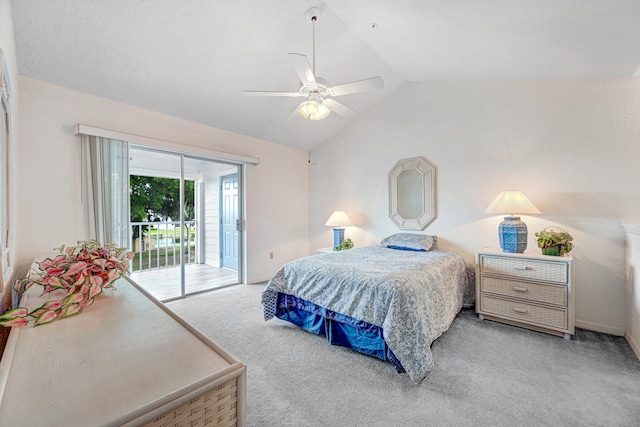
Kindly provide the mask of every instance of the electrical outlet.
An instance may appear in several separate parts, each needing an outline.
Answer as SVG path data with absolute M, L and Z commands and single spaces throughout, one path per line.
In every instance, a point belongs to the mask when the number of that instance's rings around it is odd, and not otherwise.
M 269 259 L 274 259 L 274 254 L 275 253 L 271 252 L 269 254 Z

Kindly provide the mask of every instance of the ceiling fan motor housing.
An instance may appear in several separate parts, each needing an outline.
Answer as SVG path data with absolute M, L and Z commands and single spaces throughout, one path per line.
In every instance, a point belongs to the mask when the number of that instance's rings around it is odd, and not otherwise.
M 328 81 L 320 77 L 315 77 L 316 84 L 305 84 L 301 85 L 300 89 L 300 93 L 305 96 L 313 98 L 324 97 L 330 94 L 330 87 Z
M 312 22 L 317 21 L 318 16 L 320 15 L 320 11 L 319 9 L 315 7 L 311 7 L 311 8 L 307 10 L 306 15 L 306 19 Z

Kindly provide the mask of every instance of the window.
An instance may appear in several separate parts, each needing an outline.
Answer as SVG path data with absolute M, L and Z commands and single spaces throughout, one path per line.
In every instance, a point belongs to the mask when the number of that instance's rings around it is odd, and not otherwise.
M 11 149 L 11 111 L 10 98 L 11 88 L 9 82 L 7 63 L 2 50 L 0 48 L 0 250 L 1 254 L 0 265 L 0 291 L 3 291 L 3 284 L 7 278 L 11 275 L 11 268 L 10 257 L 12 229 L 11 220 L 12 202 L 10 161 Z

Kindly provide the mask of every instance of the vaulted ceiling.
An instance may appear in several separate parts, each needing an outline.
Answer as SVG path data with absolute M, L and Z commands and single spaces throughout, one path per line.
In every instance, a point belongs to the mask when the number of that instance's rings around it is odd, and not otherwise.
M 404 83 L 449 80 L 539 79 L 633 77 L 640 67 L 640 1 L 636 0 L 319 0 L 140 0 L 12 0 L 12 9 L 20 74 L 141 107 L 296 148 L 311 149 L 358 118 L 349 119 L 333 114 L 321 121 L 310 121 L 292 114 L 301 98 L 245 97 L 243 90 L 297 91 L 301 83 L 287 55 L 292 52 L 306 55 L 312 60 L 312 25 L 304 15 L 311 6 L 321 11 L 315 26 L 316 54 L 316 74 L 335 84 L 381 75 L 386 87 L 378 91 L 340 96 L 339 101 L 361 114 L 374 107 Z

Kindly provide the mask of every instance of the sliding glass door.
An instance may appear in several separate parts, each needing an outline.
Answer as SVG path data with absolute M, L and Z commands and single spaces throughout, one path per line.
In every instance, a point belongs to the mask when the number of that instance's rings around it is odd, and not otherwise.
M 157 298 L 164 301 L 241 282 L 241 242 L 239 229 L 241 208 L 241 166 L 208 159 L 132 146 L 130 153 L 131 209 L 132 248 L 136 253 L 132 267 L 132 278 Z M 235 177 L 235 181 L 229 182 L 230 177 Z

